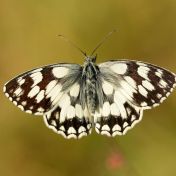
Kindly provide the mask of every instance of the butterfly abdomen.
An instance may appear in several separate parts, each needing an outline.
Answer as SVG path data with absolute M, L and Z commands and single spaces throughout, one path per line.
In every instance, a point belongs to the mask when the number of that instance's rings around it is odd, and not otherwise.
M 86 101 L 88 102 L 86 102 L 89 109 L 92 114 L 95 112 L 97 104 L 97 94 L 96 90 L 97 91 L 96 89 L 97 85 L 96 87 L 97 82 L 96 77 L 97 71 L 96 73 L 95 67 L 94 67 L 91 65 L 87 65 L 86 72 Z
M 87 79 L 86 82 L 86 90 L 87 104 L 90 109 L 91 113 L 94 113 L 96 108 L 97 97 L 96 88 L 96 82 L 93 78 L 92 80 Z

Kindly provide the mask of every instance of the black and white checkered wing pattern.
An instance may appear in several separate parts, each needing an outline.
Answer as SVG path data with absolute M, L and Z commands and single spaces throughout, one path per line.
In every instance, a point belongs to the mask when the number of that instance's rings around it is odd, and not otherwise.
M 63 95 L 54 108 L 52 109 L 44 115 L 44 119 L 48 127 L 54 130 L 54 131 L 68 139 L 73 138 L 77 139 L 87 135 L 91 133 L 92 125 L 91 115 L 89 113 L 87 106 L 82 106 L 82 102 L 80 98 L 80 93 L 82 89 L 81 85 L 76 82 L 73 86 L 70 87 L 69 91 Z
M 6 83 L 3 89 L 6 96 L 18 107 L 23 111 L 33 114 L 38 115 L 43 115 L 46 123 L 48 127 L 53 129 L 64 136 L 69 138 L 73 137 L 75 138 L 79 138 L 86 135 L 90 133 L 91 128 L 91 124 L 89 121 L 89 116 L 88 112 L 86 108 L 82 109 L 81 104 L 79 97 L 80 93 L 80 87 L 79 82 L 82 71 L 82 66 L 75 64 L 55 64 L 32 70 L 21 75 L 17 77 Z
M 173 89 L 176 85 L 176 75 L 166 70 L 153 65 L 135 61 L 121 60 L 123 61 L 111 61 L 99 64 L 100 73 L 100 77 L 102 84 L 102 95 L 104 98 L 102 107 L 101 107 L 96 111 L 95 116 L 96 130 L 98 133 L 105 134 L 109 136 L 121 135 L 126 133 L 128 129 L 132 128 L 135 124 L 141 120 L 144 109 L 149 109 L 158 105 L 164 101 L 169 95 Z
M 81 71 L 81 67 L 79 65 L 69 64 L 58 64 L 54 65 L 51 65 L 36 69 L 33 70 L 20 75 L 10 81 L 6 83 L 3 90 L 5 94 L 9 99 L 11 101 L 18 107 L 22 110 L 28 113 L 31 113 L 37 115 L 43 115 L 44 113 L 49 111 L 57 102 L 69 86 L 70 86 L 75 82 L 79 75 Z M 65 81 L 68 80 L 66 85 Z
M 120 60 L 118 61 L 111 61 L 100 64 L 98 66 L 91 62 L 87 63 L 82 67 L 76 64 L 58 64 L 42 67 L 25 73 L 17 77 L 6 83 L 3 90 L 6 96 L 18 107 L 25 112 L 37 115 L 43 115 L 46 125 L 53 130 L 67 138 L 80 138 L 91 133 L 92 125 L 92 119 L 94 120 L 95 128 L 98 133 L 104 134 L 110 136 L 122 135 L 124 134 L 137 123 L 141 120 L 143 114 L 143 110 L 152 108 L 163 102 L 169 95 L 176 85 L 176 75 L 162 68 L 152 65 L 136 61 Z

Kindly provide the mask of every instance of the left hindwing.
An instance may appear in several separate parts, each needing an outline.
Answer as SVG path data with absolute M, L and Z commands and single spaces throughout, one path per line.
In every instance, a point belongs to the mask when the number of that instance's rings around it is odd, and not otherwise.
M 80 97 L 80 88 L 82 91 L 82 87 L 77 83 L 74 84 L 74 85 L 70 87 L 69 91 L 63 95 L 54 108 L 52 108 L 49 112 L 45 113 L 44 118 L 45 121 L 47 126 L 52 129 L 57 133 L 60 134 L 66 138 L 81 138 L 84 136 L 86 136 L 91 133 L 92 125 L 91 115 L 89 113 L 87 106 L 82 106 L 82 101 Z
M 126 133 L 128 129 L 132 127 L 141 120 L 144 109 L 148 109 L 154 107 L 158 105 L 165 100 L 176 85 L 176 75 L 166 70 L 153 65 L 135 61 L 121 60 L 123 61 L 118 61 L 111 61 L 103 63 L 98 65 L 100 71 L 99 78 L 99 82 L 101 82 L 102 92 L 103 92 L 101 96 L 103 100 L 103 105 L 99 107 L 95 113 L 94 118 L 95 126 L 98 133 L 104 134 L 110 136 L 121 135 Z

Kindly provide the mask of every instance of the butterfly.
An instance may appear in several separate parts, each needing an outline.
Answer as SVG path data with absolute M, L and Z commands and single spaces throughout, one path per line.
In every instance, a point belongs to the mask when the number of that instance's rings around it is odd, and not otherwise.
M 167 98 L 176 85 L 176 75 L 167 70 L 154 65 L 138 61 L 130 60 L 111 60 L 100 64 L 96 64 L 96 56 L 87 56 L 86 55 L 84 65 L 63 63 L 50 65 L 35 69 L 22 74 L 13 79 L 5 84 L 3 91 L 10 101 L 19 108 L 27 113 L 42 116 L 47 126 L 66 138 L 74 138 L 78 139 L 91 133 L 93 127 L 97 131 L 95 132 L 109 136 L 123 135 L 137 123 L 142 119 L 143 114 L 143 110 L 157 106 Z

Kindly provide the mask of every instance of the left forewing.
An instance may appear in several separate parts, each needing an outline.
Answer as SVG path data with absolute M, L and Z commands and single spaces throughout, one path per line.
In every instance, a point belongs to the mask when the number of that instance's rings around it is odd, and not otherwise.
M 9 99 L 11 101 L 22 110 L 28 113 L 30 113 L 38 115 L 42 115 L 47 112 L 55 106 L 55 105 L 63 94 L 67 91 L 67 89 L 77 81 L 80 75 L 82 67 L 76 64 L 55 64 L 53 65 L 46 66 L 39 68 L 35 69 L 22 74 L 11 80 L 5 84 L 3 90 L 5 94 Z

